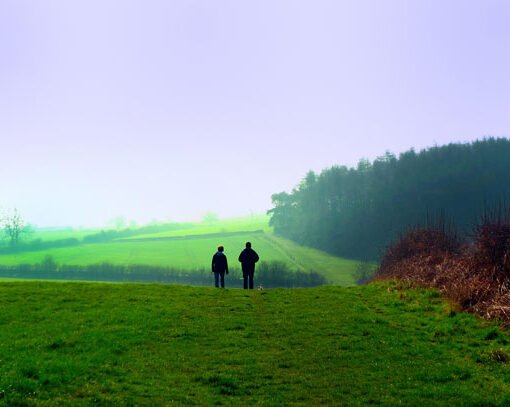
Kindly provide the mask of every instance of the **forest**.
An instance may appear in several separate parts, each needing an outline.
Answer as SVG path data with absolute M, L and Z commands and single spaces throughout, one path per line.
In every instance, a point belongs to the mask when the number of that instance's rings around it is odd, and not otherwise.
M 324 170 L 319 174 L 310 171 L 291 192 L 281 192 L 272 195 L 273 208 L 269 212 L 275 233 L 303 244 L 322 249 L 337 255 L 366 260 L 378 260 L 389 245 L 409 228 L 440 221 L 452 229 L 468 235 L 485 211 L 508 206 L 510 195 L 510 140 L 503 138 L 486 138 L 470 143 L 455 143 L 427 148 L 418 152 L 412 149 L 397 156 L 388 152 L 372 161 L 361 159 L 356 167 L 336 166 Z

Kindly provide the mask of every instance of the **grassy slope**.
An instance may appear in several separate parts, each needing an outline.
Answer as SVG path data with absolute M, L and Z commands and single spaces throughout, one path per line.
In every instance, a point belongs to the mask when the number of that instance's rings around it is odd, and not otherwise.
M 213 225 L 202 225 L 166 232 L 141 235 L 115 242 L 91 244 L 14 254 L 0 255 L 0 264 L 11 265 L 22 263 L 38 264 L 48 255 L 52 255 L 59 264 L 83 265 L 104 262 L 119 264 L 144 264 L 156 266 L 168 266 L 190 270 L 210 267 L 210 260 L 217 246 L 221 244 L 225 246 L 225 251 L 231 266 L 238 266 L 237 258 L 246 241 L 251 241 L 255 250 L 259 253 L 262 261 L 280 260 L 287 263 L 294 269 L 302 271 L 316 271 L 322 273 L 332 284 L 353 285 L 354 281 L 352 274 L 358 262 L 330 255 L 321 251 L 298 245 L 288 240 L 275 236 L 267 225 L 267 216 L 256 216 L 246 218 L 223 221 Z M 36 237 L 45 238 L 47 234 L 56 232 L 47 232 Z M 169 240 L 151 240 L 156 238 Z
M 143 285 L 16 282 L 0 284 L 1 323 L 4 328 L 0 330 L 0 401 L 10 405 L 25 401 L 41 405 L 71 404 L 158 405 L 172 403 L 222 404 L 315 405 L 320 403 L 358 405 L 494 405 L 510 401 L 506 394 L 510 389 L 508 364 L 496 361 L 495 355 L 510 353 L 507 337 L 490 324 L 470 315 L 452 313 L 434 291 L 416 290 L 399 292 L 386 285 L 346 288 L 332 287 L 298 290 L 244 291 L 152 285 Z

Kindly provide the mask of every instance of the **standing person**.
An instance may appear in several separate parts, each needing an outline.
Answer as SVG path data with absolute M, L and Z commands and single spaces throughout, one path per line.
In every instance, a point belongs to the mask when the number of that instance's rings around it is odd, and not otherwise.
M 221 281 L 221 288 L 224 288 L 224 280 L 225 274 L 228 274 L 228 263 L 226 255 L 224 253 L 224 247 L 219 245 L 217 253 L 214 254 L 212 258 L 212 273 L 214 273 L 215 281 L 215 288 L 219 288 L 220 279 Z
M 243 275 L 244 285 L 244 289 L 248 289 L 248 282 L 249 284 L 249 288 L 252 289 L 254 288 L 254 279 L 255 263 L 258 262 L 259 258 L 258 254 L 251 248 L 251 242 L 246 242 L 246 248 L 241 252 L 238 260 L 241 262 Z

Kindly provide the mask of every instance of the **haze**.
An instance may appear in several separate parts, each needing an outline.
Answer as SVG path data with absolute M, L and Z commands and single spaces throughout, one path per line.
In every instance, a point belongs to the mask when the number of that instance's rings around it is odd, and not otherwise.
M 355 165 L 360 158 L 373 159 L 388 150 L 397 153 L 409 149 L 509 134 L 510 3 L 504 0 L 370 1 L 216 1 L 0 0 L 0 206 L 17 207 L 28 221 L 39 226 L 100 225 L 119 215 L 136 221 L 197 219 L 210 210 L 222 217 L 262 213 L 271 207 L 270 194 L 294 187 L 309 169 L 317 171 L 335 164 Z

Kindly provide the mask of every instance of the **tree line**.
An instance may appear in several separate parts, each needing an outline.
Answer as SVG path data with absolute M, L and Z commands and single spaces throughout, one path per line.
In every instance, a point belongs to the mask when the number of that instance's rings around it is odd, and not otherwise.
M 213 278 L 209 269 L 186 270 L 170 267 L 162 267 L 140 264 L 119 265 L 106 262 L 87 265 L 80 265 L 58 264 L 52 256 L 48 255 L 38 264 L 0 265 L 0 278 L 64 280 L 124 282 L 160 283 L 194 285 L 199 286 L 211 286 Z M 277 261 L 263 262 L 258 266 L 256 273 L 256 284 L 266 288 L 278 288 L 313 287 L 327 284 L 325 277 L 316 272 L 310 271 L 306 272 L 291 270 L 286 263 Z M 232 268 L 227 278 L 227 286 L 233 288 L 242 288 L 242 272 L 237 268 Z
M 488 138 L 470 143 L 456 143 L 428 148 L 417 152 L 413 148 L 397 156 L 388 152 L 373 161 L 361 160 L 355 168 L 336 166 L 324 170 L 319 174 L 310 171 L 290 193 L 282 192 L 272 195 L 271 223 L 276 233 L 300 243 L 322 249 L 338 255 L 368 260 L 377 260 L 388 245 L 411 226 L 423 225 L 440 217 L 453 227 L 465 232 L 471 229 L 483 212 L 484 208 L 508 204 L 510 196 L 510 140 L 503 138 Z

